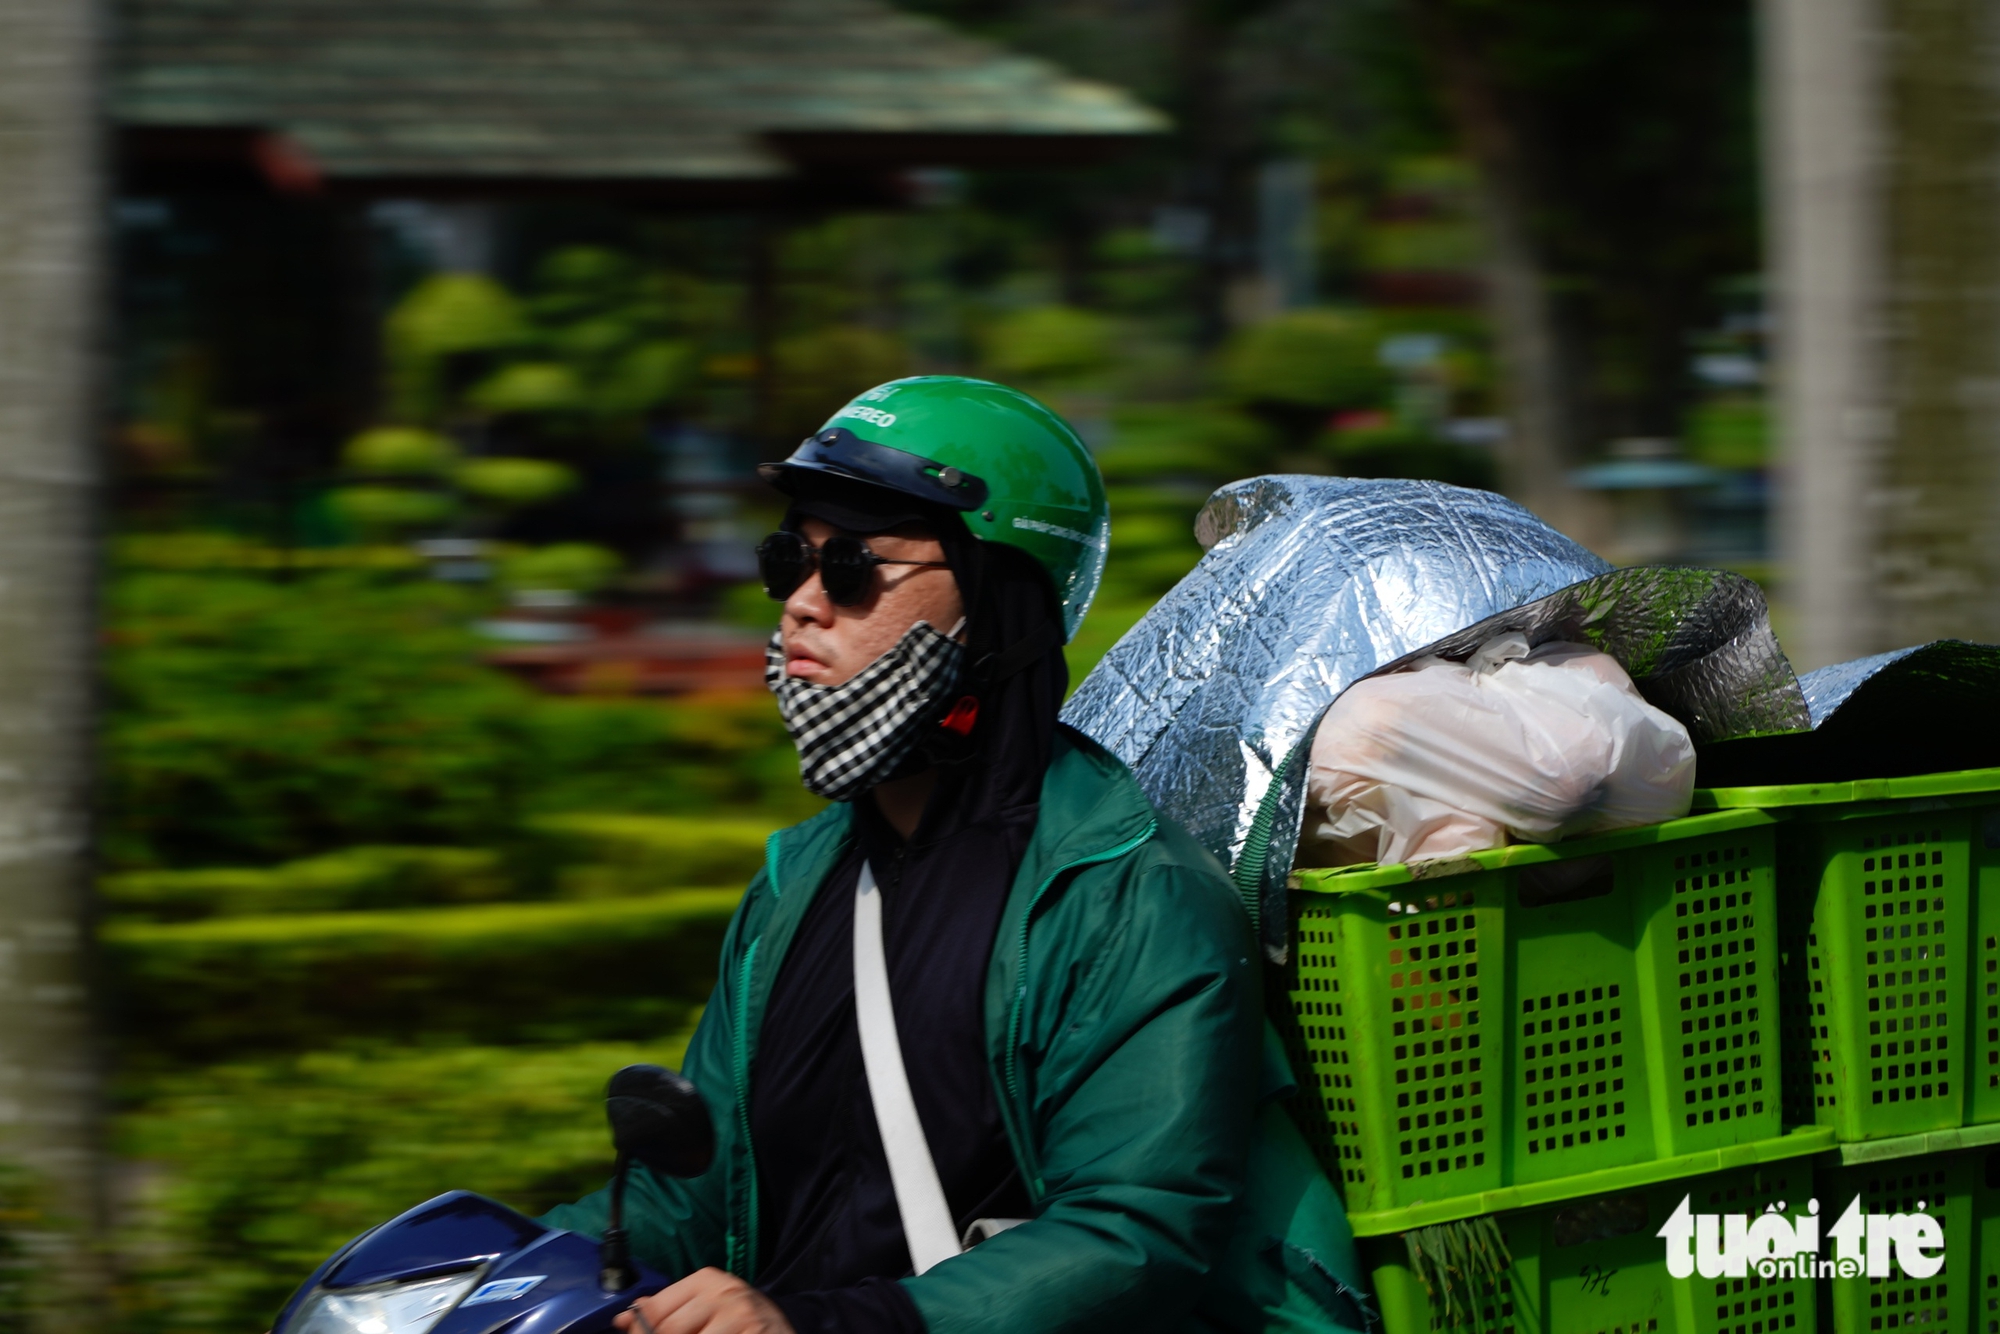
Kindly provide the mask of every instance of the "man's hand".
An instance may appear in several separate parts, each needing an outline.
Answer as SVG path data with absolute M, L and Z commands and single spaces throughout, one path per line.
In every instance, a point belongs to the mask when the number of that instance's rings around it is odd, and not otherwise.
M 630 1334 L 795 1334 L 779 1308 L 743 1279 L 713 1267 L 705 1268 L 642 1300 L 614 1320 L 617 1328 Z M 644 1315 L 644 1325 L 639 1322 L 636 1315 Z

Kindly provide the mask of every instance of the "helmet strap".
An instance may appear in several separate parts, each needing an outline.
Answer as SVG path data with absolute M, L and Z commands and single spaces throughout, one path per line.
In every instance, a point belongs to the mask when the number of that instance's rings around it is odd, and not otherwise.
M 977 756 L 980 746 L 971 738 L 980 713 L 981 695 L 1034 663 L 1063 641 L 1054 626 L 1043 622 L 1003 652 L 987 654 L 969 666 L 965 681 L 966 689 L 927 733 L 906 768 L 910 771 L 933 764 L 949 767 L 966 763 Z
M 1009 678 L 1038 660 L 1050 650 L 1059 646 L 1062 640 L 1053 626 L 1044 621 L 1004 651 L 986 654 L 973 665 L 971 675 L 973 681 L 979 685 L 996 684 Z

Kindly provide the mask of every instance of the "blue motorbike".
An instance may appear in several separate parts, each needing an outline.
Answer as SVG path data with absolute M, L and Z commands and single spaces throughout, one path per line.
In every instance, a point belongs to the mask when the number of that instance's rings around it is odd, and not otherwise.
M 438 1196 L 365 1233 L 337 1251 L 301 1286 L 274 1323 L 272 1334 L 499 1334 L 603 1334 L 631 1303 L 668 1285 L 668 1279 L 631 1261 L 621 1217 L 626 1174 L 634 1161 L 669 1176 L 694 1177 L 708 1170 L 715 1152 L 714 1128 L 707 1105 L 690 1081 L 660 1066 L 636 1065 L 620 1070 L 609 1083 L 606 1104 L 616 1154 L 606 1232 L 600 1243 L 541 1224 L 492 1200 L 461 1190 Z

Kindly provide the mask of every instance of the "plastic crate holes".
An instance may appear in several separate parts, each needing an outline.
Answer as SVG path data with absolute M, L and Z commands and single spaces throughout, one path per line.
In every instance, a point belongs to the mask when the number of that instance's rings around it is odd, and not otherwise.
M 2000 938 L 1990 933 L 1984 937 L 1980 968 L 1985 979 L 1983 991 L 1984 1017 L 1988 1025 L 1986 1031 L 1988 1088 L 2000 1088 L 2000 1071 L 1989 1067 L 2000 1066 L 2000 1027 L 1994 1026 L 1994 1021 L 2000 1020 L 2000 999 L 1996 999 L 1996 993 L 2000 993 L 2000 984 L 1993 976 L 2000 965 Z
M 1456 881 L 1293 896 L 1294 971 L 1284 980 L 1293 1020 L 1283 1030 L 1306 1093 L 1302 1130 L 1353 1207 L 1365 1212 L 1649 1160 L 1656 1152 L 1686 1152 L 1777 1135 L 1776 1090 L 1764 1087 L 1777 1059 L 1776 1028 L 1768 1011 L 1775 964 L 1775 875 L 1770 834 L 1763 830 L 1689 837 L 1657 847 L 1490 871 Z M 1601 939 L 1606 948 L 1579 948 L 1576 939 Z
M 1770 890 L 1769 866 L 1757 867 L 1753 882 L 1750 847 L 1739 844 L 1676 856 L 1674 892 L 1682 1038 L 1682 1114 L 1688 1127 L 1762 1114 L 1765 1107 L 1763 1065 L 1758 1029 L 1758 961 L 1755 955 L 1755 914 L 1769 905 L 1755 902 L 1753 889 Z
M 1328 1169 L 1350 1184 L 1367 1180 L 1358 1141 L 1360 1133 L 1352 1075 L 1337 1070 L 1349 1060 L 1343 1003 L 1333 997 L 1340 985 L 1338 976 L 1316 977 L 1303 975 L 1306 968 L 1337 970 L 1330 927 L 1333 915 L 1325 908 L 1302 910 L 1295 936 L 1300 975 L 1297 985 L 1304 994 L 1292 998 L 1300 1035 L 1306 1046 L 1304 1066 L 1311 1071 L 1313 1094 L 1325 1116 L 1306 1118 L 1308 1139 Z
M 1434 1334 L 1536 1334 L 1534 1325 L 1516 1325 L 1516 1304 L 1511 1288 L 1483 1276 L 1470 1280 L 1472 1292 L 1461 1300 L 1477 1311 L 1471 1318 L 1448 1321 L 1433 1309 L 1428 1320 L 1428 1329 Z M 1613 1328 L 1604 1334 L 1626 1334 L 1622 1328 Z M 1388 1334 L 1403 1334 L 1393 1328 Z M 1635 1326 L 1631 1334 L 1641 1334 Z
M 1485 1165 L 1486 1128 L 1483 1123 L 1483 1059 L 1480 1055 L 1477 918 L 1469 910 L 1476 905 L 1474 890 L 1427 896 L 1420 900 L 1392 900 L 1387 907 L 1394 920 L 1387 928 L 1392 1048 L 1395 1070 L 1399 1171 L 1406 1180 Z
M 1845 1281 L 1868 1284 L 1868 1327 L 1870 1331 L 1909 1326 L 1940 1325 L 1950 1318 L 1950 1309 L 1943 1304 L 1949 1296 L 1952 1277 L 1948 1261 L 1932 1278 L 1919 1281 L 1904 1274 L 1898 1266 L 1892 1265 L 1889 1277 Z M 1863 1214 L 1887 1214 L 1930 1209 L 1946 1239 L 1946 1256 L 1951 1254 L 1949 1219 L 1942 1203 L 1948 1188 L 1946 1168 L 1941 1165 L 1912 1164 L 1903 1170 L 1868 1174 L 1860 1183 Z M 1823 1210 L 1831 1208 L 1836 1216 L 1847 1203 L 1822 1201 Z
M 1781 1086 L 1784 1119 L 1793 1124 L 1815 1124 L 1815 1106 L 1825 1107 L 1833 1095 L 1823 1086 L 1832 1085 L 1831 1071 L 1820 1068 L 1833 1062 L 1821 977 L 1822 959 L 1809 913 L 1789 909 L 1790 904 L 1805 902 L 1818 890 L 1818 872 L 1806 872 L 1814 856 L 1800 840 L 1786 842 L 1778 860 L 1787 910 L 1779 913 L 1780 984 L 1779 991 Z
M 1484 1166 L 1488 1152 L 1480 1023 L 1475 895 L 1471 890 L 1390 902 L 1382 957 L 1373 963 L 1387 972 L 1396 1116 L 1396 1167 L 1404 1179 L 1427 1178 Z M 1367 966 L 1335 955 L 1332 909 L 1308 905 L 1300 910 L 1297 936 L 1300 974 L 1293 1000 L 1325 1127 L 1314 1126 L 1309 1139 L 1344 1183 L 1367 1182 L 1352 1074 L 1340 1069 L 1352 1060 L 1340 991 L 1344 965 Z
M 1872 1106 L 1952 1098 L 1946 956 L 1947 900 L 1933 892 L 1947 887 L 1946 852 L 1940 827 L 1919 825 L 1863 836 L 1861 846 L 1863 940 L 1868 1019 L 1868 1096 Z M 1817 933 L 1807 936 L 1813 993 L 1824 994 Z M 1816 1106 L 1836 1106 L 1831 1071 L 1818 1071 Z M 1815 1063 L 1831 1063 L 1832 1051 L 1815 1052 Z
M 1868 990 L 1885 994 L 1868 996 L 1870 1037 L 1887 1036 L 1887 1042 L 1870 1042 L 1870 1103 L 1951 1097 L 1947 1033 L 1948 1020 L 1944 898 L 1928 898 L 1924 892 L 1946 887 L 1941 829 L 1918 827 L 1863 838 L 1863 896 L 1880 902 L 1864 903 L 1865 939 Z
M 1524 998 L 1522 1089 L 1526 1148 L 1533 1155 L 1626 1136 L 1623 1066 L 1624 1031 L 1619 984 Z
M 1744 1278 L 1712 1280 L 1716 1334 L 1776 1334 L 1800 1328 L 1797 1309 L 1799 1289 L 1809 1284 L 1801 1281 L 1763 1280 L 1753 1272 Z M 1754 1186 L 1713 1185 L 1705 1192 L 1692 1192 L 1691 1208 L 1696 1212 L 1757 1214 L 1769 1203 L 1782 1202 L 1798 1213 L 1811 1193 L 1811 1172 L 1802 1162 L 1760 1169 L 1753 1179 Z M 1686 1281 L 1707 1284 L 1712 1281 L 1695 1277 Z
M 1978 835 L 1962 815 L 1901 814 L 1803 824 L 1786 855 L 1784 1022 L 1785 1103 L 1789 1120 L 1833 1125 L 1846 1138 L 1869 1138 L 1960 1124 L 1987 1117 L 1968 1099 L 1984 1063 L 1978 1040 L 1984 1030 L 1990 1047 L 2000 1042 L 2000 1024 L 1989 1030 L 1979 1020 L 2000 1021 L 2000 987 L 1979 1001 L 1964 988 L 2000 961 L 2000 943 L 1976 928 L 1970 848 Z M 1974 942 L 1953 975 L 1954 937 Z M 2000 1090 L 1997 1067 L 1985 1087 Z

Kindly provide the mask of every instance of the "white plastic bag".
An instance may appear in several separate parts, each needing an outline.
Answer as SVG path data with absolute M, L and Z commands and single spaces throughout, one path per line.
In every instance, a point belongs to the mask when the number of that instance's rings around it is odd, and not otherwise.
M 1643 699 L 1617 661 L 1584 645 L 1551 642 L 1531 651 L 1523 634 L 1509 633 L 1489 641 L 1464 664 L 1429 657 L 1402 671 L 1358 681 L 1335 701 L 1317 729 L 1310 755 L 1307 820 L 1299 864 L 1397 863 L 1453 856 L 1514 841 L 1551 842 L 1576 834 L 1657 822 L 1686 814 L 1694 780 L 1694 749 L 1684 726 Z

